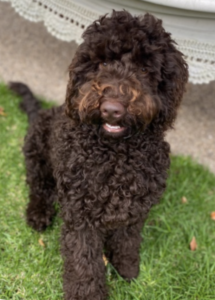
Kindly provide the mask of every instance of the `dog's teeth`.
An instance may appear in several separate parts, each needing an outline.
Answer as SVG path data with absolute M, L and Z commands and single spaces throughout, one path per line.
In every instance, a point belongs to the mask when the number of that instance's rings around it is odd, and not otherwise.
M 119 126 L 114 126 L 107 123 L 106 122 L 106 126 L 113 129 L 118 129 L 122 127 Z

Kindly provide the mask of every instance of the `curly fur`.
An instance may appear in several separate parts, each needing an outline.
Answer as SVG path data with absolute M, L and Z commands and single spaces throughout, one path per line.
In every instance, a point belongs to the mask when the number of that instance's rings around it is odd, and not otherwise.
M 27 210 L 27 223 L 38 231 L 43 230 L 50 224 L 55 213 L 53 204 L 57 197 L 60 204 L 63 221 L 61 247 L 64 260 L 64 291 L 66 300 L 104 300 L 107 296 L 105 284 L 105 268 L 102 257 L 104 250 L 109 260 L 123 278 L 130 280 L 138 276 L 139 268 L 139 249 L 141 241 L 141 229 L 151 207 L 158 202 L 166 186 L 167 171 L 169 167 L 169 145 L 164 140 L 164 132 L 171 127 L 175 119 L 177 110 L 183 95 L 188 76 L 187 67 L 182 55 L 176 48 L 170 34 L 163 29 L 161 21 L 148 14 L 140 17 L 132 17 L 127 11 L 115 12 L 110 17 L 104 16 L 87 28 L 83 35 L 84 42 L 80 45 L 69 69 L 70 78 L 67 89 L 66 102 L 63 106 L 44 111 L 39 111 L 33 95 L 27 87 L 17 83 L 11 83 L 11 89 L 23 96 L 22 108 L 28 113 L 31 125 L 25 140 L 24 150 L 27 172 L 27 182 L 30 187 L 30 200 Z M 124 107 L 126 112 L 116 123 L 126 129 L 122 133 L 116 134 L 106 132 L 103 125 L 106 121 L 101 114 L 101 104 L 109 100 L 118 102 Z

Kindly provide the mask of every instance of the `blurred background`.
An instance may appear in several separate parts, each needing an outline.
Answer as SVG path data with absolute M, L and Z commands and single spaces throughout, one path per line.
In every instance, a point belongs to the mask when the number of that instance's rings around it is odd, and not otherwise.
M 9 2 L 0 2 L 0 81 L 6 83 L 9 81 L 20 81 L 29 85 L 34 93 L 48 100 L 52 100 L 60 104 L 64 101 L 68 75 L 67 69 L 78 46 L 76 42 L 81 42 L 81 33 L 84 29 L 85 25 L 73 27 L 74 41 L 69 31 L 70 27 L 65 27 L 62 18 L 69 18 L 69 11 L 62 16 L 56 12 L 49 9 L 49 16 L 40 21 L 41 6 L 47 10 L 46 4 L 51 1 L 42 1 L 37 3 L 39 9 L 36 13 L 29 8 L 26 12 L 25 18 L 22 17 L 24 9 L 20 3 L 35 3 L 38 1 L 14 1 Z M 188 84 L 187 90 L 182 103 L 174 129 L 168 132 L 166 139 L 170 142 L 173 154 L 182 154 L 191 156 L 215 173 L 215 81 L 212 75 L 215 74 L 215 59 L 211 58 L 215 56 L 215 45 L 214 47 L 215 39 L 214 33 L 209 28 L 206 21 L 205 31 L 209 40 L 211 35 L 210 57 L 207 59 L 207 52 L 204 57 L 206 65 L 210 59 L 209 69 L 207 72 L 206 77 L 202 79 L 203 83 L 193 84 L 200 81 L 194 77 L 199 71 L 192 67 L 193 80 Z M 174 15 L 174 11 L 163 5 L 159 6 L 160 12 L 165 14 L 166 18 L 167 29 L 171 32 L 171 25 L 175 22 L 183 23 L 180 18 L 179 22 L 176 17 L 185 14 L 188 21 L 197 20 L 195 24 L 200 24 L 201 17 L 208 13 L 204 11 L 204 6 L 195 8 L 195 15 L 186 15 L 188 10 L 183 10 L 183 7 L 177 9 L 177 16 Z M 129 6 L 132 13 L 134 10 L 132 6 L 136 2 L 136 11 L 140 1 L 125 1 L 127 10 Z M 146 6 L 146 10 L 156 14 L 156 10 L 154 5 L 149 7 L 147 2 L 142 1 L 141 4 Z M 194 32 L 191 27 L 190 35 L 194 35 L 194 39 L 198 40 L 198 30 Z M 215 23 L 215 11 L 208 14 L 210 19 Z M 178 30 L 178 39 L 183 38 L 183 31 Z M 73 25 L 76 20 L 70 19 L 69 26 Z M 176 27 L 172 26 L 173 30 L 173 39 L 176 32 Z M 102 9 L 97 8 L 97 14 L 102 13 Z M 96 5 L 96 1 L 92 1 L 92 7 Z M 87 20 L 91 23 L 92 14 Z M 82 13 L 75 15 L 80 19 Z M 202 39 L 206 36 L 203 31 Z M 192 63 L 192 55 L 189 62 Z M 115 2 L 114 7 L 118 7 Z M 111 3 L 108 8 L 110 10 Z M 186 30 L 186 26 L 182 29 Z M 105 4 L 103 7 L 105 11 Z

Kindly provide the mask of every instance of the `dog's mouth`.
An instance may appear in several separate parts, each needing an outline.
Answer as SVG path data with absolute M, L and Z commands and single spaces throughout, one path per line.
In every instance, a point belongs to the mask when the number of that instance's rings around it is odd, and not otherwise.
M 106 124 L 103 124 L 103 127 L 107 132 L 112 133 L 120 133 L 125 131 L 126 129 L 126 127 L 123 127 L 119 125 L 112 125 L 108 123 L 104 123 Z

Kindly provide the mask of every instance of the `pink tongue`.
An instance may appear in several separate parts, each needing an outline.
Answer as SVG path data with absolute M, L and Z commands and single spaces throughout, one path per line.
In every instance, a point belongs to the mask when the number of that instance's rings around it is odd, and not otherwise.
M 104 123 L 103 127 L 106 131 L 114 133 L 118 132 L 122 132 L 125 128 L 124 127 L 116 128 L 112 128 L 108 126 L 105 124 Z

